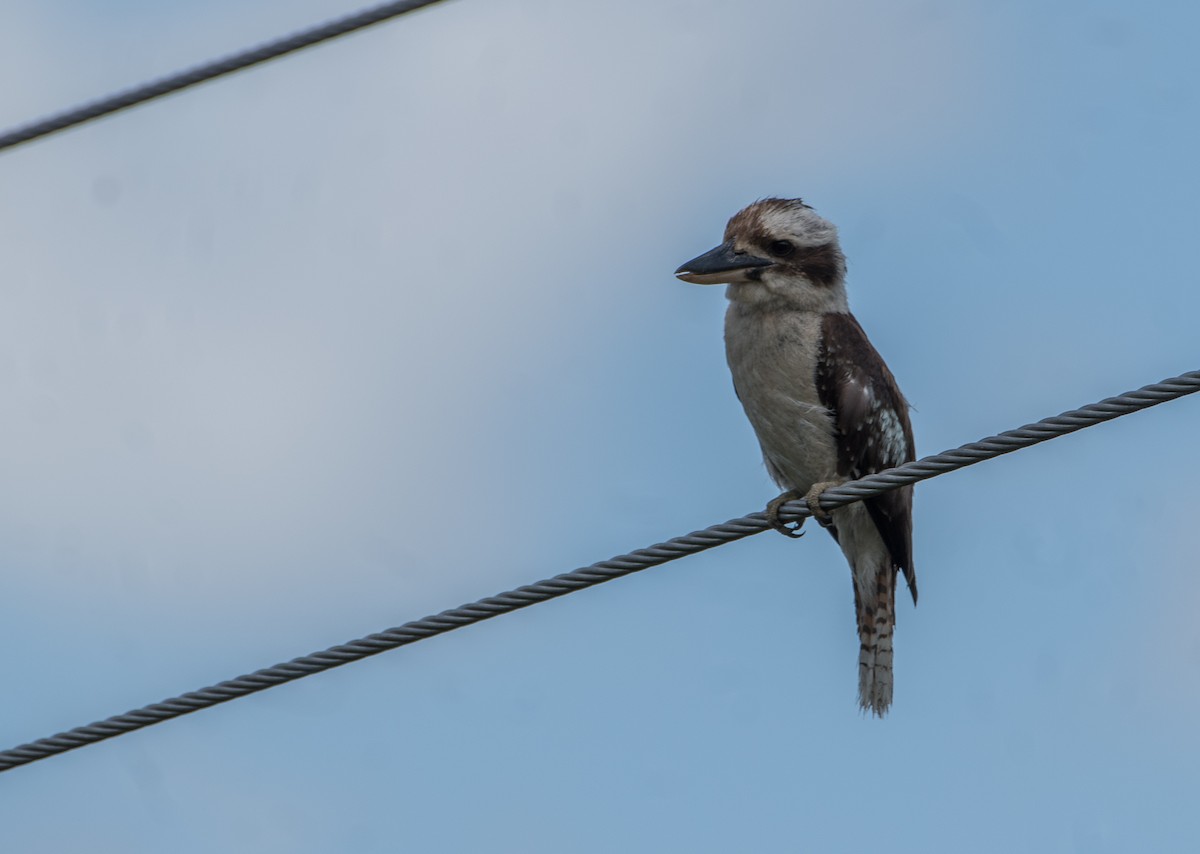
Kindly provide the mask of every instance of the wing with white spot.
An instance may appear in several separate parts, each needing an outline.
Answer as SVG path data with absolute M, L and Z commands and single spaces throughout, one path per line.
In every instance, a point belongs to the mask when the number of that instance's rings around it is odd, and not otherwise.
M 854 479 L 915 460 L 913 433 L 908 415 L 908 406 L 892 374 L 854 317 L 847 313 L 827 313 L 823 318 L 821 347 L 817 370 L 817 387 L 820 400 L 833 416 L 836 434 L 839 476 Z M 917 591 L 912 555 L 912 486 L 906 486 L 863 501 L 888 549 L 895 567 L 904 573 L 915 603 Z

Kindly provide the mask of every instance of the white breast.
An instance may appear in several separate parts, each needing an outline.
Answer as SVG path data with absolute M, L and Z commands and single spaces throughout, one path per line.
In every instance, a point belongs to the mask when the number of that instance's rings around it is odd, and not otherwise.
M 761 311 L 733 302 L 727 310 L 725 332 L 727 358 L 739 398 L 758 437 L 769 472 L 780 487 L 805 492 L 816 482 L 832 480 L 836 477 L 836 451 L 832 418 L 819 400 L 815 380 L 821 333 L 821 316 L 813 312 L 785 311 Z

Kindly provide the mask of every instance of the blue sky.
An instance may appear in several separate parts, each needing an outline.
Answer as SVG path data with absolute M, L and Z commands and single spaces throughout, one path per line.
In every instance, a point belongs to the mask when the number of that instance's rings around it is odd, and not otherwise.
M 912 400 L 919 451 L 925 455 L 1198 366 L 1194 259 L 1200 106 L 1193 6 L 1102 3 L 686 2 L 575 4 L 458 1 L 0 156 L 0 389 L 10 406 L 0 424 L 0 629 L 4 748 L 761 508 L 774 495 L 723 365 L 720 292 L 674 281 L 674 267 L 715 243 L 731 213 L 761 195 L 801 195 L 842 228 L 852 306 Z M 899 606 L 895 708 L 885 721 L 863 719 L 854 706 L 856 648 L 848 570 L 829 538 L 762 536 L 244 700 L 0 775 L 6 851 L 630 851 L 1187 851 L 1194 836 L 1197 681 L 1196 400 L 1188 399 L 920 486 L 915 501 L 921 607 Z M 92 5 L 50 0 L 0 12 L 0 110 L 3 127 L 351 10 L 332 1 Z

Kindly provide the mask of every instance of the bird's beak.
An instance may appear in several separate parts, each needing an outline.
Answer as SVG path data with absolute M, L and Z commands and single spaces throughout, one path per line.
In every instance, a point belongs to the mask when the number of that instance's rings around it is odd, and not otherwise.
M 743 282 L 751 279 L 750 273 L 756 269 L 771 266 L 773 261 L 742 252 L 735 252 L 732 241 L 727 241 L 719 246 L 683 264 L 675 272 L 676 277 L 686 282 L 698 284 L 717 284 Z

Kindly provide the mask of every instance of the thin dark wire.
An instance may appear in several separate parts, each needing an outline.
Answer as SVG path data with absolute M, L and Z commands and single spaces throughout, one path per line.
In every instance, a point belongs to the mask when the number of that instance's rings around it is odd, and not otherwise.
M 0 752 L 0 772 L 126 733 L 494 617 L 759 533 L 769 528 L 761 511 L 721 524 L 466 605 L 152 705 Z M 854 481 L 822 493 L 821 506 L 830 509 L 1021 449 L 1158 404 L 1200 391 L 1200 371 L 1195 371 L 1106 400 Z M 794 521 L 810 515 L 804 500 L 787 504 L 782 515 Z
M 182 71 L 13 129 L 0 135 L 0 151 L 37 139 L 181 90 L 373 25 L 441 1 L 437 0 L 405 0 L 383 4 L 293 34 L 235 54 Z

